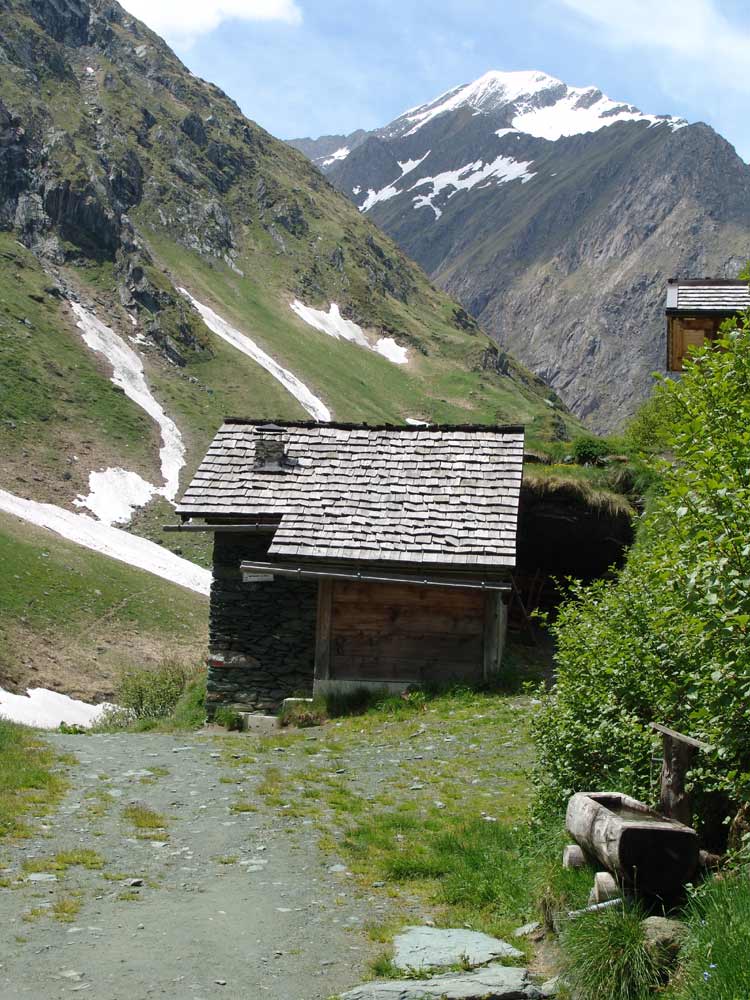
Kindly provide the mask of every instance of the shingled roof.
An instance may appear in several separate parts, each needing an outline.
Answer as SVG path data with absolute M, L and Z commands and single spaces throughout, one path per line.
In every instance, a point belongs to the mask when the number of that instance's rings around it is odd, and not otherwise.
M 281 470 L 256 461 L 256 443 L 269 433 L 262 426 L 268 422 L 229 420 L 221 427 L 176 511 L 184 518 L 279 521 L 268 555 L 284 560 L 339 560 L 494 569 L 514 566 L 519 494 L 522 476 L 524 431 L 521 426 L 371 426 L 334 423 L 278 423 L 286 459 Z
M 750 289 L 746 281 L 725 279 L 707 279 L 669 280 L 667 292 L 666 310 L 668 314 L 689 313 L 719 313 L 731 315 L 750 309 Z

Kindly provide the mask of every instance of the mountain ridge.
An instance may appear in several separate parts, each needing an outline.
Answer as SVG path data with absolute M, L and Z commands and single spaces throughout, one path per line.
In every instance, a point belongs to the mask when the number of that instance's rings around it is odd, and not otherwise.
M 482 323 L 501 347 L 510 351 L 555 388 L 569 406 L 599 431 L 617 431 L 651 390 L 651 373 L 664 367 L 663 292 L 668 277 L 698 275 L 735 276 L 750 254 L 750 169 L 725 140 L 706 125 L 668 116 L 646 115 L 631 105 L 613 101 L 596 88 L 571 88 L 547 74 L 491 72 L 400 115 L 388 125 L 357 138 L 348 151 L 332 160 L 331 147 L 346 148 L 347 137 L 330 137 L 321 153 L 306 139 L 304 152 L 318 160 L 325 175 Z

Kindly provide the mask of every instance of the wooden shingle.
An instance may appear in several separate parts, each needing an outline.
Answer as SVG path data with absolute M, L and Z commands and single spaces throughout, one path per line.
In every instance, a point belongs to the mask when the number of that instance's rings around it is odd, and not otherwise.
M 176 510 L 183 517 L 279 520 L 269 554 L 276 559 L 340 560 L 387 563 L 409 562 L 456 567 L 513 567 L 522 472 L 524 434 L 522 427 L 414 427 L 281 422 L 285 457 L 281 470 L 256 463 L 256 444 L 264 423 L 233 420 L 223 424 Z

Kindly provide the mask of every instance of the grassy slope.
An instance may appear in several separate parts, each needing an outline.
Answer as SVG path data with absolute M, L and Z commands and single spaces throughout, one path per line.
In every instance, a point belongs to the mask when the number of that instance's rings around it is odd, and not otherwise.
M 109 380 L 109 371 L 83 343 L 68 307 L 46 290 L 52 285 L 34 256 L 17 243 L 11 233 L 0 233 L 0 487 L 37 499 L 66 503 L 79 492 L 87 492 L 88 471 L 101 466 L 122 464 L 152 479 L 158 474 L 158 430 L 148 416 L 130 402 Z
M 48 531 L 23 524 L 11 516 L 0 514 L 0 563 L 3 567 L 3 586 L 0 590 L 0 686 L 13 686 L 17 681 L 55 688 L 79 696 L 111 696 L 115 675 L 121 667 L 156 661 L 171 653 L 184 658 L 198 660 L 205 646 L 206 598 L 66 541 Z

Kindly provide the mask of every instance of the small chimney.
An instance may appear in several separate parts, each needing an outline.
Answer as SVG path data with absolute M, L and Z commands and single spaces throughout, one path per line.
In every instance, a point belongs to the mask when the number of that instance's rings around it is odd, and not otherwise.
M 276 424 L 270 423 L 256 426 L 255 435 L 255 468 L 265 471 L 284 471 L 288 464 L 283 436 L 285 430 Z

